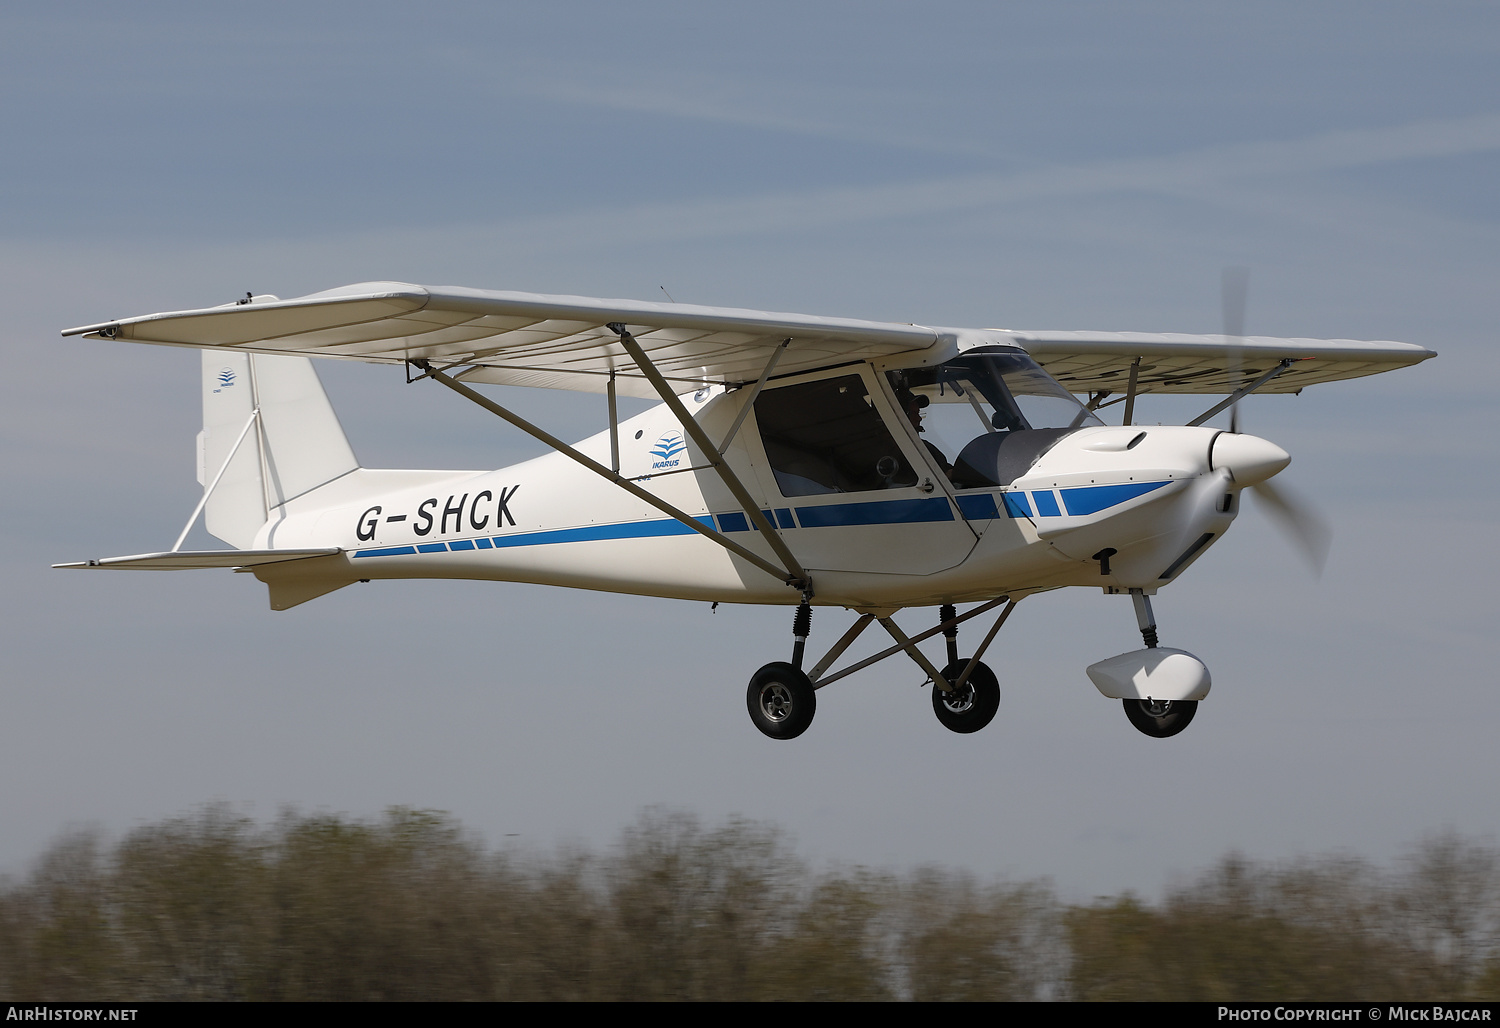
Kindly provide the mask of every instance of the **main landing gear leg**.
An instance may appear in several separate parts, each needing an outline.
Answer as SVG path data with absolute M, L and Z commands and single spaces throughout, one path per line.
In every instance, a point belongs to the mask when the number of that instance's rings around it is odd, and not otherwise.
M 939 620 L 946 626 L 942 632 L 945 638 L 947 661 L 949 665 L 956 663 L 958 659 L 957 637 L 958 627 L 956 621 L 957 614 L 956 607 L 952 604 L 945 604 L 940 607 Z
M 941 671 L 942 680 L 950 684 L 951 688 L 945 691 L 935 681 L 932 697 L 933 710 L 940 723 L 951 731 L 961 734 L 972 734 L 987 726 L 998 712 L 1000 693 L 997 678 L 991 669 L 977 659 L 988 646 L 1014 605 L 1005 610 L 973 658 L 960 658 L 957 641 L 957 610 L 952 604 L 943 604 L 939 613 L 946 644 L 947 665 Z
M 1197 700 L 1161 700 L 1124 698 L 1122 702 L 1126 716 L 1139 731 L 1154 738 L 1165 738 L 1173 736 L 1184 730 L 1196 714 Z M 1157 649 L 1159 644 L 1157 626 L 1149 597 L 1140 589 L 1130 590 L 1140 631 L 1147 649 Z
M 805 644 L 810 632 L 812 614 L 808 596 L 805 592 L 794 616 L 793 633 L 793 651 L 792 664 L 800 671 L 803 665 Z
M 968 734 L 986 726 L 998 710 L 999 690 L 992 671 L 979 660 L 1018 603 L 1008 596 L 997 597 L 959 616 L 948 604 L 938 625 L 909 638 L 890 619 L 895 610 L 879 613 L 867 610 L 808 673 L 801 669 L 811 620 L 810 593 L 806 593 L 799 606 L 793 624 L 794 645 L 792 662 L 774 662 L 759 669 L 747 688 L 747 706 L 752 720 L 759 731 L 772 738 L 791 739 L 806 731 L 815 713 L 815 691 L 897 653 L 906 652 L 934 681 L 934 709 L 941 722 L 955 732 Z M 877 621 L 890 633 L 896 644 L 830 675 L 825 673 L 869 625 Z M 956 624 L 986 613 L 1001 604 L 1007 604 L 971 658 L 957 657 Z M 948 667 L 940 672 L 915 645 L 942 633 L 949 639 Z
M 1141 589 L 1131 589 L 1130 593 L 1134 606 L 1139 628 L 1146 648 L 1153 649 L 1158 647 L 1157 627 L 1149 598 Z
M 794 616 L 792 662 L 772 662 L 759 669 L 750 681 L 747 691 L 747 705 L 752 722 L 766 736 L 777 739 L 789 739 L 797 737 L 809 727 L 816 711 L 815 690 L 809 678 L 802 670 L 806 639 L 810 633 L 811 618 L 810 595 L 805 592 Z

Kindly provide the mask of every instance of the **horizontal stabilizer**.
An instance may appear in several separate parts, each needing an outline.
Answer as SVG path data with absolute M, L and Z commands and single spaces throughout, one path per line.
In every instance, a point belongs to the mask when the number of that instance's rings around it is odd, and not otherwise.
M 253 567 L 334 555 L 343 551 L 337 547 L 306 549 L 183 551 L 173 551 L 96 559 L 80 562 L 53 565 L 54 568 L 102 568 L 132 570 L 185 570 Z

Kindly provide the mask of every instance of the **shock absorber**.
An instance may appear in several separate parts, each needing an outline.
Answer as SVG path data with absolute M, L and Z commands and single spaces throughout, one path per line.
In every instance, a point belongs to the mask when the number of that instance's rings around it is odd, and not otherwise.
M 1149 597 L 1140 589 L 1131 589 L 1130 593 L 1134 606 L 1139 626 L 1146 648 L 1158 648 L 1157 628 Z
M 795 611 L 793 628 L 794 642 L 792 663 L 798 670 L 802 669 L 805 645 L 806 640 L 810 633 L 812 612 L 806 594 Z
M 944 628 L 943 633 L 946 639 L 947 655 L 947 662 L 950 666 L 958 661 L 957 634 L 958 626 L 954 623 Z M 952 621 L 957 617 L 956 606 L 950 603 L 941 605 L 939 615 L 940 623 Z

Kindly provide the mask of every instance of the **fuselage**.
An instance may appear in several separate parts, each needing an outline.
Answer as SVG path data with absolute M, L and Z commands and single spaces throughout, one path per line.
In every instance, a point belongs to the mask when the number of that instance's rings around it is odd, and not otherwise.
M 813 579 L 814 603 L 876 609 L 968 601 L 1074 585 L 1152 591 L 1173 579 L 1229 527 L 1237 511 L 1239 484 L 1225 461 L 1213 461 L 1217 429 L 1089 425 L 1055 432 L 1002 483 L 963 481 L 923 439 L 882 372 L 864 364 L 838 370 L 836 380 L 866 391 L 861 399 L 886 427 L 902 472 L 839 489 L 798 486 L 755 414 L 765 415 L 767 390 L 722 456 Z M 495 471 L 356 471 L 277 508 L 256 539 L 256 548 L 340 546 L 350 579 L 452 578 L 514 581 L 720 602 L 797 603 L 799 592 L 558 452 Z M 668 408 L 659 406 L 618 425 L 619 474 L 774 563 L 773 551 Z M 752 391 L 715 386 L 681 398 L 711 439 L 723 439 Z M 612 460 L 609 431 L 576 444 L 579 451 L 606 466 Z

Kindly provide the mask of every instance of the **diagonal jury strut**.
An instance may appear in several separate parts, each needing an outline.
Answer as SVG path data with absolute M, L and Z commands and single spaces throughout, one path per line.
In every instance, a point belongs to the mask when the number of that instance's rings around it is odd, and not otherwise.
M 536 438 L 552 448 L 667 514 L 671 517 L 776 578 L 789 584 L 799 584 L 787 572 L 718 532 L 603 465 L 591 459 L 561 440 L 490 399 L 431 366 L 426 359 L 413 359 L 409 362 L 435 380 Z
M 763 514 L 759 504 L 753 499 L 699 424 L 676 395 L 624 324 L 612 321 L 607 327 L 617 334 L 623 346 L 698 447 L 705 454 L 725 485 L 789 572 L 788 583 L 797 585 L 809 597 L 812 591 L 810 577 L 780 535 Z

